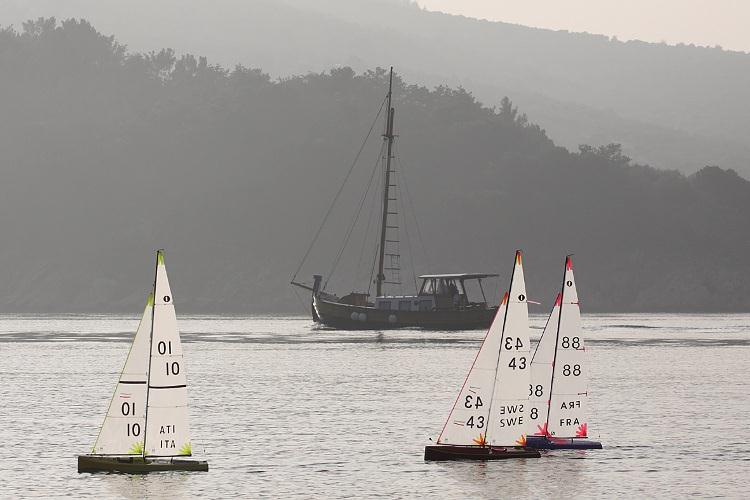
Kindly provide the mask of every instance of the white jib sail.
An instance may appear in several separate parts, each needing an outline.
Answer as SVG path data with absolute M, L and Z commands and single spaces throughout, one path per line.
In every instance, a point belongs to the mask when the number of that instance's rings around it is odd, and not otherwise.
M 530 342 L 527 299 L 521 253 L 520 250 L 517 254 L 510 288 L 505 322 L 496 373 L 496 379 L 489 420 L 489 444 L 495 446 L 524 446 L 527 429 L 527 419 L 529 402 L 528 393 L 531 367 Z
M 511 286 L 511 290 L 516 296 L 513 313 L 508 309 L 509 293 L 505 293 L 497 312 L 438 440 L 438 444 L 517 446 L 525 433 L 520 421 L 508 426 L 504 420 L 500 425 L 500 414 L 518 419 L 523 411 L 517 404 L 525 405 L 528 399 L 525 392 L 528 385 L 528 377 L 505 374 L 498 364 L 501 357 L 507 365 L 515 364 L 518 373 L 528 373 L 528 324 L 523 331 L 517 318 L 526 315 L 526 301 L 520 253 L 517 253 Z M 514 326 L 512 336 L 503 336 L 507 316 Z M 506 350 L 517 355 L 515 362 L 502 353 Z M 512 439 L 508 439 L 509 429 L 518 430 Z M 511 406 L 503 408 L 490 408 L 494 404 Z M 491 413 L 498 421 L 491 427 Z M 496 388 L 498 384 L 508 384 L 502 389 Z M 501 373 L 506 375 L 501 382 Z M 523 384 L 520 391 L 518 383 Z M 523 298 L 519 304 L 519 295 Z
M 106 415 L 93 449 L 91 453 L 110 455 L 142 455 L 145 430 L 145 419 L 148 363 L 149 337 L 151 329 L 153 298 L 150 294 L 143 314 Z
M 451 412 L 438 439 L 438 444 L 466 445 L 486 445 L 486 434 L 488 422 L 489 407 L 493 391 L 508 294 L 505 293 L 498 310 L 478 353 L 462 388 Z
M 548 426 L 549 435 L 556 437 L 587 437 L 589 431 L 587 421 L 588 377 L 588 367 L 582 330 L 579 304 L 571 258 L 567 257 L 562 292 L 560 317 L 557 338 L 556 352 L 552 379 Z
M 191 447 L 188 423 L 187 398 L 187 383 L 185 367 L 171 291 L 164 262 L 164 253 L 160 250 L 157 254 L 154 309 L 151 339 L 151 352 L 146 423 L 145 454 L 149 456 L 159 456 L 166 457 L 191 455 Z
M 528 393 L 529 398 L 528 435 L 547 435 L 547 420 L 550 397 L 550 389 L 555 352 L 556 339 L 558 327 L 561 296 L 559 293 L 534 353 L 531 364 L 531 380 Z

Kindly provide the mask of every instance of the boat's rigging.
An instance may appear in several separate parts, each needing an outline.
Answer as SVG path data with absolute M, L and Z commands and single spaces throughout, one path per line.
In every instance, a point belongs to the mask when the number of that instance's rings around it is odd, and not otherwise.
M 412 196 L 408 186 L 406 170 L 400 154 L 398 141 L 396 143 L 394 156 L 398 165 L 399 170 L 401 173 L 400 180 L 403 182 L 406 196 L 402 196 L 402 199 L 406 199 L 408 201 L 408 205 L 403 204 L 404 220 L 405 229 L 406 227 L 407 221 L 406 217 L 407 209 L 411 209 L 411 213 L 416 229 L 417 234 L 421 247 L 425 266 L 429 267 L 428 263 L 430 262 L 429 255 L 422 234 L 414 206 Z
M 356 285 L 360 276 L 358 272 L 361 267 L 365 252 L 368 247 L 368 237 L 370 234 L 370 228 L 372 223 L 373 217 L 378 200 L 378 196 L 373 196 L 368 215 L 368 220 L 365 231 L 363 235 L 362 245 L 353 277 L 352 291 L 356 290 Z M 380 185 L 380 172 L 378 169 L 378 178 L 375 185 Z M 369 284 L 372 280 L 372 269 L 368 276 L 368 282 Z M 377 254 L 377 245 L 374 246 L 374 259 Z M 369 296 L 370 286 L 368 284 L 368 294 Z M 374 260 L 372 268 L 374 269 Z
M 371 124 L 367 133 L 356 155 L 334 197 L 326 212 L 324 217 L 304 255 L 298 267 L 294 273 L 290 282 L 294 283 L 299 273 L 307 259 L 311 251 L 318 239 L 336 203 L 340 196 L 358 161 L 381 114 L 387 98 L 384 98 L 380 105 L 377 113 Z
M 376 161 L 374 165 L 368 182 L 355 214 L 346 231 L 343 242 L 329 272 L 323 287 L 324 290 L 337 267 L 353 233 L 362 211 L 364 205 L 371 188 L 375 174 L 378 169 L 378 161 Z
M 388 210 L 391 193 L 391 187 L 390 182 L 392 151 L 394 139 L 393 126 L 395 111 L 392 104 L 392 94 L 393 68 L 391 67 L 389 78 L 389 85 L 387 97 L 386 125 L 383 136 L 386 147 L 383 199 L 380 240 L 379 248 L 378 271 L 376 278 L 376 296 L 382 296 L 382 286 L 386 279 L 384 272 L 384 261 L 386 250 L 388 223 Z M 392 268 L 392 270 L 397 270 L 398 266 Z
M 146 384 L 146 400 L 144 424 L 144 430 L 143 428 L 144 437 L 142 451 L 142 455 L 145 460 L 146 452 L 146 442 L 148 426 L 149 402 L 150 388 L 151 384 L 152 364 L 153 335 L 154 331 L 154 324 L 156 305 L 156 285 L 158 277 L 159 253 L 164 250 L 157 251 L 157 256 L 154 274 L 153 291 L 154 302 L 151 308 L 151 325 L 149 337 L 148 360 L 148 368 Z
M 407 225 L 410 207 L 415 222 L 416 216 L 406 180 L 402 173 L 403 164 L 397 156 L 397 137 L 394 133 L 393 75 L 392 70 L 389 76 L 389 89 L 351 166 L 338 190 L 291 280 L 293 284 L 307 288 L 313 288 L 295 281 L 320 236 L 324 227 L 332 215 L 333 210 L 354 170 L 377 121 L 382 115 L 385 107 L 385 125 L 377 160 L 370 173 L 368 182 L 350 221 L 346 227 L 342 242 L 335 255 L 328 274 L 322 279 L 321 290 L 326 290 L 333 276 L 339 268 L 344 254 L 356 232 L 361 230 L 362 211 L 368 206 L 370 210 L 355 268 L 352 274 L 354 282 L 351 292 L 356 293 L 356 284 L 361 277 L 362 265 L 374 234 L 370 233 L 376 208 L 380 211 L 380 224 L 379 237 L 374 247 L 374 260 L 368 281 L 367 293 L 369 297 L 372 283 L 376 285 L 376 296 L 383 296 L 385 285 L 397 286 L 404 293 L 404 283 L 402 277 L 403 262 L 399 234 L 402 225 L 411 266 L 411 281 L 417 289 L 417 276 L 412 244 Z M 426 249 L 420 228 L 417 222 L 417 233 L 423 253 L 426 257 Z M 383 187 L 381 192 L 374 188 L 375 184 Z M 368 196 L 373 196 L 372 201 L 368 203 Z M 407 196 L 411 207 L 405 200 Z M 355 261 L 347 259 L 347 263 Z

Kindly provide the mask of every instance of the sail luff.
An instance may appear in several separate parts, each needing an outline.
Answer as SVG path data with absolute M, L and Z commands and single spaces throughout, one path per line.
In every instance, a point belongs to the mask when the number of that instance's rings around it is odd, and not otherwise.
M 517 250 L 514 258 L 514 262 L 508 292 L 506 292 L 504 299 L 505 307 L 501 332 L 500 337 L 500 342 L 495 365 L 495 372 L 492 385 L 490 403 L 488 409 L 488 425 L 491 421 L 492 411 L 492 407 L 495 397 L 495 393 L 498 381 L 498 375 L 500 359 L 503 344 L 503 340 L 505 333 L 505 328 L 507 323 L 508 311 L 510 307 L 510 294 L 512 293 L 514 280 L 517 268 L 521 259 L 519 250 Z M 489 432 L 489 424 L 485 436 L 487 439 Z
M 151 380 L 151 371 L 153 340 L 154 317 L 155 311 L 154 302 L 152 302 L 151 315 L 151 325 L 149 337 L 148 362 L 148 366 L 146 388 L 146 403 L 144 425 L 144 440 L 142 452 L 142 455 L 145 459 L 146 453 L 146 441 L 148 434 L 148 406 Z M 159 258 L 163 250 L 157 250 L 152 293 L 152 296 L 155 300 L 156 294 L 156 284 L 158 273 Z
M 544 430 L 548 429 L 549 423 L 549 419 L 552 406 L 551 401 L 554 389 L 555 369 L 555 365 L 557 360 L 558 346 L 559 340 L 560 324 L 562 317 L 562 306 L 565 296 L 565 278 L 567 271 L 567 266 L 571 256 L 566 256 L 565 267 L 561 288 L 560 297 L 560 306 L 558 314 L 558 319 L 555 338 L 555 347 L 552 364 L 552 372 L 550 381 L 549 398 L 550 403 L 548 404 L 547 414 L 544 425 Z

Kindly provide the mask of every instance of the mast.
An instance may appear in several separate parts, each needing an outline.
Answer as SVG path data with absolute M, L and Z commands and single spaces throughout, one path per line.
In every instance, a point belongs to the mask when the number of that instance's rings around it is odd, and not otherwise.
M 494 399 L 494 395 L 497 383 L 497 376 L 499 369 L 500 355 L 503 348 L 503 343 L 508 313 L 510 307 L 511 295 L 510 295 L 513 291 L 513 284 L 516 266 L 519 262 L 521 251 L 516 249 L 514 260 L 514 266 L 512 270 L 509 288 L 507 293 L 505 295 L 506 302 L 500 339 L 500 346 L 496 360 L 495 373 L 493 379 L 492 388 L 490 392 L 490 400 L 487 412 L 487 426 L 485 432 L 485 439 L 486 443 L 489 443 L 489 435 L 492 404 Z
M 385 279 L 384 270 L 384 264 L 386 237 L 386 230 L 388 226 L 388 206 L 389 202 L 392 149 L 394 139 L 393 128 L 394 116 L 395 110 L 392 106 L 392 95 L 393 67 L 390 67 L 389 88 L 387 96 L 387 107 L 385 132 L 382 136 L 387 143 L 386 164 L 383 191 L 383 206 L 379 254 L 378 273 L 376 279 L 376 296 L 382 296 L 382 285 Z
M 549 396 L 549 401 L 545 423 L 545 429 L 547 429 L 549 425 L 549 419 L 551 411 L 553 388 L 555 376 L 555 364 L 557 359 L 559 338 L 561 320 L 564 301 L 565 285 L 565 280 L 567 273 L 568 266 L 572 254 L 566 256 L 562 283 L 560 295 L 560 306 L 558 316 L 558 321 L 555 339 L 555 345 L 552 366 L 552 373 L 550 381 Z
M 156 285 L 159 261 L 159 257 L 163 250 L 157 250 L 157 255 L 156 259 L 153 289 L 154 304 L 152 305 L 151 318 L 151 326 L 149 338 L 149 346 L 148 353 L 149 359 L 146 386 L 146 401 L 144 427 L 143 431 L 144 433 L 142 456 L 145 460 L 146 452 L 146 441 L 148 425 L 148 406 L 151 378 L 151 366 L 153 342 L 154 318 L 156 298 Z

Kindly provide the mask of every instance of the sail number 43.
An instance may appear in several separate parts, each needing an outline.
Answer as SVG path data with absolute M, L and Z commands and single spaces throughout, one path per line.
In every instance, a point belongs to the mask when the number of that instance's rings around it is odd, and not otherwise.
M 464 404 L 465 408 L 478 408 L 484 405 L 483 404 L 483 403 L 480 396 L 476 396 L 475 400 L 472 395 L 466 395 Z
M 527 367 L 526 358 L 527 357 L 513 357 L 510 361 L 508 365 L 508 367 L 509 367 L 515 370 L 516 369 L 522 370 L 526 368 Z

